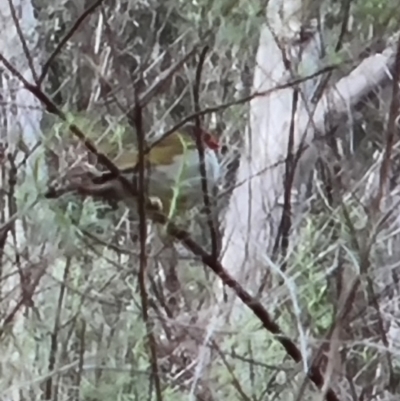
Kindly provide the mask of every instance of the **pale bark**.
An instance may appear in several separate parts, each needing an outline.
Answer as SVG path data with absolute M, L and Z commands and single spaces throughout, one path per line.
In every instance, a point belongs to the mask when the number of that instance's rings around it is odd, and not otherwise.
M 281 213 L 280 201 L 283 191 L 285 165 L 291 120 L 294 88 L 286 88 L 266 96 L 253 99 L 250 105 L 250 122 L 238 175 L 238 182 L 244 184 L 237 187 L 233 192 L 225 219 L 225 236 L 223 241 L 225 252 L 222 262 L 240 282 L 259 283 L 265 268 L 264 256 L 271 248 L 277 229 Z M 300 29 L 300 4 L 296 1 L 282 3 L 278 2 L 270 2 L 268 13 L 270 23 L 261 29 L 260 40 L 256 60 L 253 85 L 254 92 L 267 91 L 294 78 L 293 68 L 302 70 L 302 59 L 308 63 L 306 73 L 310 74 L 318 70 L 317 47 L 318 43 L 313 39 L 304 47 L 302 57 L 297 57 L 299 47 L 294 44 Z M 310 144 L 309 114 L 313 111 L 306 108 L 303 100 L 309 100 L 316 83 L 311 81 L 301 87 L 302 92 L 295 116 L 294 139 L 294 152 L 302 140 Z M 300 177 L 306 177 L 315 158 L 312 148 L 304 156 L 311 161 L 303 159 L 300 164 Z M 282 19 L 277 17 L 277 9 L 284 7 Z M 285 65 L 284 57 L 291 61 L 291 70 Z M 255 286 L 250 284 L 251 289 L 256 290 Z M 297 179 L 299 185 L 302 180 Z
M 289 131 L 291 120 L 293 89 L 289 88 L 260 97 L 256 97 L 251 103 L 249 127 L 238 173 L 238 185 L 233 192 L 225 215 L 222 264 L 246 289 L 256 295 L 261 279 L 268 270 L 276 275 L 282 274 L 270 259 L 271 249 L 282 212 L 280 200 L 284 191 L 284 161 L 287 155 Z M 315 132 L 323 136 L 327 128 L 348 117 L 353 107 L 372 90 L 388 81 L 390 77 L 389 68 L 393 66 L 395 49 L 392 43 L 383 53 L 374 55 L 364 60 L 347 76 L 342 79 L 324 95 L 312 111 L 305 102 L 310 100 L 310 86 L 302 87 L 304 96 L 300 100 L 294 120 L 294 153 L 302 142 L 309 146 L 309 151 L 302 156 L 295 179 L 295 189 L 299 194 L 316 161 L 316 153 L 313 143 Z M 282 49 L 276 44 L 275 37 L 283 42 L 288 53 L 296 53 L 291 40 L 295 38 L 295 31 L 300 25 L 295 12 L 289 18 L 278 21 L 277 13 L 269 15 L 273 25 L 262 27 L 257 55 L 257 63 L 254 74 L 253 92 L 266 91 L 291 80 L 291 74 L 286 71 L 282 58 Z M 207 338 L 226 323 L 228 317 L 232 318 L 231 322 L 238 321 L 248 309 L 233 296 L 228 303 L 218 302 L 213 310 L 207 332 Z M 263 300 L 272 311 L 274 307 L 273 295 L 268 297 L 268 291 L 264 293 Z M 309 47 L 308 64 L 315 51 Z M 301 341 L 303 353 L 307 350 L 305 341 Z M 271 9 L 278 4 L 270 1 Z M 297 303 L 293 295 L 293 305 Z M 271 26 L 275 29 L 272 35 Z M 314 68 L 319 64 L 315 61 Z M 315 71 L 306 71 L 310 74 Z
M 279 202 L 284 190 L 284 162 L 286 156 L 293 95 L 293 89 L 289 88 L 253 100 L 251 104 L 249 138 L 245 148 L 238 174 L 238 182 L 243 184 L 234 189 L 225 219 L 224 255 L 222 262 L 240 281 L 245 277 L 250 278 L 250 289 L 256 290 L 255 284 L 259 283 L 259 269 L 269 269 L 265 256 L 270 250 L 282 211 Z M 295 152 L 303 139 L 306 144 L 311 145 L 316 131 L 320 135 L 326 133 L 326 128 L 347 117 L 352 108 L 373 89 L 390 79 L 389 69 L 394 61 L 395 48 L 389 46 L 383 53 L 374 55 L 366 59 L 347 76 L 342 79 L 324 95 L 311 115 L 301 103 L 295 118 Z M 271 37 L 269 28 L 265 26 L 262 30 L 257 57 L 257 64 L 254 76 L 254 90 L 258 92 L 267 90 L 279 84 L 286 79 L 282 65 L 278 60 L 279 50 L 272 51 L 276 44 Z M 316 160 L 312 145 L 310 151 L 300 161 L 295 190 L 300 191 Z
M 16 165 L 26 157 L 20 148 L 33 149 L 40 137 L 40 124 L 42 112 L 39 102 L 33 95 L 23 88 L 21 82 L 3 69 L 1 75 L 1 95 L 3 102 L 1 106 L 1 142 L 8 145 L 7 153 L 12 154 L 17 150 Z M 3 385 L 2 392 L 2 399 L 15 401 L 25 394 L 25 399 L 29 396 L 25 389 L 33 378 L 43 373 L 36 371 L 34 363 L 36 357 L 34 340 L 27 330 L 27 322 L 23 314 L 25 309 L 23 305 L 14 317 L 9 327 L 13 334 L 2 339 L 0 353 L 5 356 L 0 364 Z M 22 296 L 21 278 L 17 269 L 29 270 L 31 283 L 43 272 L 43 260 L 39 263 L 43 249 L 30 244 L 30 238 L 37 237 L 37 227 L 29 227 L 27 233 L 18 218 L 15 222 L 15 237 L 9 233 L 2 264 L 2 273 L 6 278 L 2 277 L 1 294 L 9 294 L 2 302 L 2 315 L 6 316 L 16 307 Z M 33 82 L 33 75 L 23 48 L 8 1 L 0 1 L 0 52 L 28 81 Z M 31 55 L 32 62 L 35 67 L 39 66 L 38 53 L 39 49 L 38 44 L 37 22 L 34 16 L 31 0 L 12 0 L 12 5 L 15 11 L 17 19 Z M 32 201 L 32 196 L 35 192 L 32 188 L 36 181 L 46 179 L 46 171 L 41 156 L 36 151 L 27 161 L 27 169 L 18 171 L 18 181 L 25 180 L 23 193 L 28 194 L 28 201 Z M 4 163 L 5 177 L 4 182 L 0 182 L 0 186 L 9 190 L 9 165 Z M 5 222 L 14 213 L 7 201 L 3 203 Z M 20 264 L 16 263 L 16 254 L 23 255 L 27 248 L 30 253 L 30 260 L 25 260 L 22 256 Z M 37 212 L 40 220 L 40 210 L 29 212 Z M 20 146 L 23 141 L 24 147 Z

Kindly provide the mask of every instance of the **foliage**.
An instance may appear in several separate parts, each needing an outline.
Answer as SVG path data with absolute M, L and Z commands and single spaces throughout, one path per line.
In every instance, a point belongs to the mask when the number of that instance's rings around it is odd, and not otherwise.
M 25 179 L 15 190 L 16 207 L 24 216 L 25 225 L 37 227 L 25 249 L 16 239 L 5 247 L 1 274 L 5 283 L 8 276 L 20 277 L 21 283 L 5 284 L 1 290 L 2 321 L 17 299 L 15 288 L 24 288 L 23 277 L 33 275 L 40 264 L 46 266 L 38 291 L 25 298 L 26 315 L 11 320 L 1 331 L 1 349 L 2 355 L 0 393 L 5 394 L 17 386 L 24 399 L 140 400 L 156 399 L 148 349 L 148 329 L 143 319 L 138 277 L 140 266 L 137 221 L 122 208 L 70 195 L 56 201 L 43 199 L 35 183 Z M 200 98 L 201 108 L 215 106 L 248 95 L 260 28 L 265 19 L 265 2 L 236 0 L 194 1 L 119 0 L 115 2 L 105 2 L 80 26 L 51 65 L 44 87 L 60 108 L 110 158 L 134 142 L 135 131 L 129 116 L 136 94 L 142 95 L 170 66 L 182 59 L 196 46 L 211 45 L 203 71 Z M 311 205 L 297 228 L 300 238 L 280 263 L 289 266 L 284 275 L 290 286 L 279 285 L 271 278 L 260 297 L 291 338 L 299 339 L 301 350 L 308 359 L 318 351 L 321 340 L 328 336 L 340 308 L 338 282 L 343 267 L 346 286 L 356 276 L 362 279 L 354 301 L 354 311 L 343 320 L 342 377 L 353 377 L 357 389 L 369 383 L 386 388 L 374 376 L 379 369 L 388 372 L 385 352 L 379 349 L 381 312 L 372 301 L 387 283 L 394 303 L 398 295 L 391 287 L 393 266 L 398 253 L 389 251 L 398 234 L 389 221 L 386 231 L 372 221 L 361 200 L 366 185 L 360 190 L 357 185 L 368 180 L 376 159 L 373 152 L 383 150 L 388 106 L 387 94 L 382 92 L 366 102 L 350 124 L 341 128 L 336 141 L 344 152 L 334 164 L 335 147 L 324 144 L 321 154 L 331 166 L 339 163 L 341 183 L 333 187 L 335 201 L 330 203 L 324 190 L 314 188 Z M 201 367 L 199 353 L 209 322 L 203 316 L 215 304 L 216 278 L 194 257 L 178 246 L 164 257 L 160 249 L 165 245 L 149 240 L 146 245 L 149 249 L 146 283 L 149 296 L 151 329 L 157 340 L 157 353 L 164 400 L 186 400 L 196 377 L 198 399 L 287 399 L 295 397 L 302 383 L 304 367 L 287 362 L 285 352 L 254 316 L 244 313 L 239 322 L 240 332 L 221 331 L 204 352 L 213 351 L 210 370 Z M 381 0 L 351 1 L 350 18 L 341 49 L 336 48 L 345 13 L 345 1 L 324 2 L 326 13 L 326 54 L 319 64 L 341 64 L 332 77 L 336 80 L 356 64 L 367 46 L 374 46 L 377 38 L 384 42 L 398 29 L 397 1 Z M 194 111 L 193 89 L 198 60 L 191 56 L 147 105 L 144 114 L 144 126 L 149 141 Z M 70 134 L 65 123 L 46 114 L 42 122 L 42 157 L 57 158 L 51 177 L 62 183 L 74 162 L 80 166 L 86 162 L 84 148 Z M 38 0 L 35 4 L 44 56 L 50 55 L 88 4 L 77 0 L 58 0 L 50 3 Z M 243 103 L 204 116 L 205 125 L 214 129 L 231 150 L 222 161 L 226 164 L 241 150 L 248 114 L 248 103 Z M 194 237 L 208 246 L 209 228 L 195 226 L 196 209 L 189 217 Z M 315 186 L 326 185 L 322 170 L 314 171 Z M 395 314 L 395 305 L 382 305 L 387 315 Z M 12 381 L 16 371 L 24 374 L 19 382 Z M 313 389 L 307 389 L 306 398 L 313 399 Z M 151 239 L 158 237 L 153 226 L 150 231 Z M 227 197 L 221 197 L 221 208 L 227 204 Z M 42 251 L 43 244 L 50 250 L 46 257 Z M 227 179 L 228 194 L 233 184 Z M 398 358 L 394 358 L 393 365 L 398 368 Z M 302 74 L 311 72 L 307 65 Z

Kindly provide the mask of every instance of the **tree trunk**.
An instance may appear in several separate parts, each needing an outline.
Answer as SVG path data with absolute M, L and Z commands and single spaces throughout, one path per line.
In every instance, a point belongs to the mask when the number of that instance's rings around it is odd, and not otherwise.
M 304 197 L 304 189 L 317 158 L 317 152 L 313 142 L 315 131 L 321 136 L 326 134 L 327 127 L 331 127 L 346 118 L 353 107 L 374 88 L 388 81 L 389 77 L 388 68 L 393 67 L 395 50 L 392 42 L 382 54 L 374 55 L 366 59 L 346 77 L 342 78 L 336 85 L 324 94 L 315 106 L 311 102 L 317 82 L 307 83 L 301 86 L 297 104 L 294 108 L 295 86 L 271 92 L 264 96 L 257 96 L 251 101 L 249 130 L 245 134 L 246 141 L 239 168 L 237 182 L 241 184 L 233 191 L 224 221 L 223 255 L 222 264 L 249 290 L 256 294 L 260 282 L 268 270 L 276 270 L 270 259 L 271 254 L 282 217 L 283 196 L 285 191 L 285 171 L 291 133 L 293 137 L 293 145 L 290 153 L 295 156 L 300 147 L 305 148 L 295 169 L 291 198 L 293 221 L 301 208 L 301 201 Z M 319 70 L 319 62 L 317 58 L 318 41 L 315 35 L 305 43 L 298 43 L 297 39 L 298 31 L 291 29 L 300 27 L 299 13 L 292 13 L 290 18 L 279 20 L 276 13 L 276 3 L 271 1 L 268 8 L 275 13 L 268 14 L 275 23 L 261 28 L 259 47 L 256 59 L 257 63 L 254 74 L 253 91 L 258 93 L 270 90 L 280 85 L 293 81 L 297 77 L 286 66 L 287 55 L 294 55 L 289 67 L 297 66 L 298 71 L 306 70 L 306 77 Z M 303 67 L 303 59 L 307 66 Z M 300 53 L 301 58 L 295 58 Z
M 254 292 L 268 269 L 265 258 L 272 250 L 282 215 L 282 198 L 284 193 L 285 173 L 289 142 L 291 131 L 294 142 L 291 151 L 294 155 L 301 144 L 309 146 L 312 132 L 309 122 L 313 112 L 309 101 L 315 90 L 316 78 L 300 85 L 297 105 L 294 101 L 296 86 L 275 91 L 265 96 L 258 96 L 250 102 L 250 122 L 238 175 L 238 182 L 244 184 L 237 187 L 233 192 L 225 219 L 224 254 L 223 263 L 239 281 Z M 319 64 L 319 41 L 315 33 L 304 43 L 298 40 L 301 24 L 300 4 L 296 1 L 286 3 L 283 15 L 279 19 L 277 9 L 281 4 L 271 1 L 267 11 L 268 20 L 272 23 L 262 26 L 253 83 L 253 92 L 264 92 L 296 79 L 299 71 L 306 71 L 307 76 L 317 71 Z M 316 152 L 310 145 L 300 159 L 296 172 L 294 189 L 299 192 L 310 173 L 316 158 Z M 302 60 L 308 62 L 305 69 Z
M 236 187 L 232 194 L 224 221 L 224 229 L 222 265 L 236 278 L 241 285 L 256 296 L 267 274 L 284 275 L 271 256 L 282 219 L 282 200 L 285 190 L 285 175 L 290 136 L 293 141 L 290 153 L 295 156 L 301 144 L 307 150 L 302 153 L 295 171 L 291 195 L 292 217 L 294 221 L 302 207 L 301 202 L 304 197 L 304 187 L 317 159 L 317 152 L 313 142 L 315 131 L 320 135 L 327 134 L 327 127 L 331 127 L 346 119 L 351 109 L 375 88 L 387 82 L 390 77 L 389 70 L 394 64 L 395 48 L 392 42 L 381 54 L 374 55 L 364 60 L 347 76 L 343 78 L 333 87 L 325 92 L 315 106 L 311 102 L 317 82 L 313 81 L 299 85 L 300 92 L 296 105 L 295 98 L 296 85 L 276 91 L 269 90 L 294 80 L 297 72 L 305 71 L 306 76 L 318 71 L 318 39 L 314 36 L 301 44 L 298 40 L 300 25 L 300 5 L 295 1 L 289 3 L 292 7 L 278 17 L 279 2 L 270 0 L 267 12 L 268 20 L 273 22 L 262 27 L 254 72 L 253 92 L 271 91 L 265 95 L 254 97 L 250 106 L 249 128 L 245 135 L 246 141 L 241 157 Z M 226 327 L 227 320 L 238 323 L 248 309 L 230 292 L 228 302 L 217 302 L 213 310 L 208 316 L 207 338 L 211 337 L 217 330 Z M 262 291 L 262 302 L 273 312 L 275 301 L 270 291 Z M 222 297 L 220 286 L 216 291 Z

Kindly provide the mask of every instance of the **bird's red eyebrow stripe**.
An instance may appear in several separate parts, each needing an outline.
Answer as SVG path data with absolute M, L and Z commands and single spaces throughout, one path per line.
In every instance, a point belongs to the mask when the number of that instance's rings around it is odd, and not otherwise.
M 207 132 L 206 131 L 205 138 L 206 139 L 204 139 L 209 148 L 213 150 L 218 150 L 220 146 L 219 143 L 215 137 L 211 134 Z

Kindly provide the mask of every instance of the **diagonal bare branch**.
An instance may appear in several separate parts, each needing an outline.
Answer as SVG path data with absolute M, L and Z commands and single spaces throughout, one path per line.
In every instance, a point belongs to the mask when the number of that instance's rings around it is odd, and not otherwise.
M 70 29 L 62 39 L 48 59 L 45 63 L 42 68 L 41 74 L 39 78 L 36 82 L 39 87 L 40 87 L 44 80 L 47 74 L 52 63 L 57 56 L 62 50 L 65 45 L 68 41 L 75 33 L 79 28 L 86 18 L 92 14 L 95 10 L 95 9 L 99 7 L 104 0 L 96 0 L 92 5 L 85 10 L 79 18 L 78 18 Z

